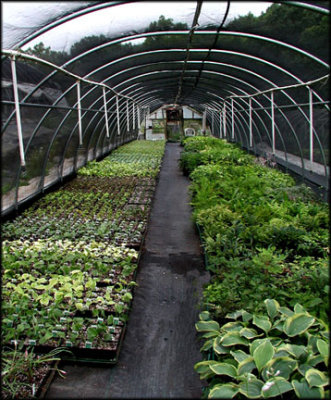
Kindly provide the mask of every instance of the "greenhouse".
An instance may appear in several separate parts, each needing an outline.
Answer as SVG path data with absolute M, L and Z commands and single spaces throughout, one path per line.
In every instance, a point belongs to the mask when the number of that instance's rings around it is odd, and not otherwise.
M 329 1 L 224 1 L 169 2 L 137 1 L 60 1 L 2 2 L 2 163 L 1 167 L 2 263 L 2 399 L 28 398 L 330 398 L 329 361 L 329 147 Z

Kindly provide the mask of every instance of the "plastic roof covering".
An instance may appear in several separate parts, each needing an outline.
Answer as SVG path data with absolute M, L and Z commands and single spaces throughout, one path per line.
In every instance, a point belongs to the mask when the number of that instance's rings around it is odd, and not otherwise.
M 152 112 L 165 104 L 188 104 L 200 112 L 207 110 L 207 119 L 213 133 L 226 135 L 229 113 L 223 122 L 224 100 L 233 95 L 242 95 L 312 80 L 327 75 L 329 70 L 327 56 L 317 51 L 313 53 L 291 41 L 291 37 L 267 37 L 260 26 L 251 26 L 249 32 L 233 31 L 226 28 L 228 21 L 238 14 L 247 14 L 255 3 L 226 1 L 214 2 L 127 2 L 123 1 L 103 2 L 10 2 L 12 7 L 6 7 L 7 2 L 2 2 L 3 21 L 2 49 L 24 51 L 42 41 L 53 53 L 42 53 L 38 55 L 78 76 L 106 84 L 118 93 L 119 119 L 117 124 L 116 97 L 113 91 L 107 89 L 106 97 L 110 138 L 107 137 L 102 87 L 80 82 L 81 95 L 83 143 L 78 142 L 79 124 L 77 120 L 77 89 L 76 80 L 54 68 L 17 57 L 16 65 L 26 161 L 26 172 L 20 166 L 10 61 L 10 57 L 3 57 L 2 87 L 5 104 L 2 121 L 3 165 L 2 171 L 7 193 L 12 193 L 6 204 L 9 208 L 73 172 L 87 161 L 105 154 L 111 149 L 137 136 L 138 126 L 148 111 Z M 274 92 L 275 105 L 285 107 L 277 110 L 276 120 L 277 148 L 285 154 L 285 162 L 289 162 L 289 153 L 299 158 L 299 172 L 307 175 L 304 150 L 309 129 L 308 106 L 298 107 L 308 96 L 306 87 Z M 270 144 L 270 95 L 261 95 L 254 98 L 254 151 L 258 151 L 257 144 Z M 314 110 L 315 160 L 324 167 L 323 174 L 327 176 L 328 120 L 328 104 Z M 247 101 L 238 98 L 234 104 L 236 115 L 236 133 L 233 139 L 249 149 Z M 282 7 L 302 8 L 317 15 L 327 15 L 329 2 L 313 2 L 283 1 Z M 328 100 L 328 88 L 323 81 L 311 86 L 314 101 Z M 166 19 L 163 24 L 155 25 L 162 14 Z M 269 7 L 273 2 L 259 3 Z

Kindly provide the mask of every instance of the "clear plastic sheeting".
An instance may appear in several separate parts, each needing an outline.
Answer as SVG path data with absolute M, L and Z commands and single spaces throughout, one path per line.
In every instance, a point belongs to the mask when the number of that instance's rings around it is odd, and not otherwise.
M 147 115 L 165 105 L 189 106 L 206 116 L 207 124 L 214 136 L 237 142 L 253 153 L 269 158 L 308 181 L 328 190 L 329 172 L 329 31 L 329 2 L 235 2 L 231 1 L 163 2 L 126 1 L 98 2 L 6 2 L 2 3 L 3 18 L 2 49 L 2 212 L 7 213 L 66 177 L 91 160 L 103 157 L 115 148 L 143 133 L 141 124 Z

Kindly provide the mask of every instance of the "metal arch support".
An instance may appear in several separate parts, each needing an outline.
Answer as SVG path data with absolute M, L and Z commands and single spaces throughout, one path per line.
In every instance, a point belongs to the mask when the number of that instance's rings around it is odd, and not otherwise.
M 15 56 L 11 56 L 11 66 L 12 76 L 13 86 L 13 90 L 15 105 L 16 120 L 17 130 L 18 141 L 19 145 L 19 149 L 21 165 L 24 169 L 26 165 L 24 149 L 23 136 L 21 117 L 20 106 L 18 90 L 17 76 L 16 67 L 16 61 Z
M 275 153 L 275 117 L 275 113 L 274 106 L 275 108 L 274 101 L 274 92 L 272 91 L 270 95 L 272 97 L 270 98 L 271 104 L 271 122 L 272 140 L 272 150 L 273 156 Z
M 67 61 L 62 67 L 67 66 L 94 52 L 105 48 L 109 46 L 121 43 L 127 41 L 131 41 L 136 39 L 145 38 L 152 36 L 175 35 L 188 35 L 190 32 L 190 30 L 185 30 L 181 31 L 179 30 L 177 31 L 170 31 L 148 32 L 124 37 L 107 42 L 90 49 L 85 52 L 80 54 L 73 58 Z M 252 38 L 257 39 L 279 45 L 279 46 L 286 47 L 305 56 L 314 60 L 327 68 L 330 66 L 322 60 L 312 54 L 301 49 L 297 47 L 281 41 L 271 38 L 265 36 L 247 33 L 243 32 L 229 31 L 220 31 L 218 35 L 225 35 L 240 36 L 248 38 Z M 195 35 L 211 35 L 215 33 L 212 31 L 201 30 L 199 31 L 195 31 Z M 206 52 L 210 49 L 205 49 Z M 185 51 L 187 49 L 182 49 Z
M 223 107 L 223 121 L 224 127 L 223 125 L 224 138 L 228 137 L 227 136 L 226 120 L 226 103 L 224 100 Z
M 279 110 L 279 111 L 288 124 L 293 134 L 299 149 L 301 156 L 303 174 L 304 176 L 304 165 L 302 151 L 301 146 L 299 142 L 295 132 L 294 129 L 286 116 L 282 111 L 283 110 Z M 280 138 L 282 142 L 285 155 L 285 159 L 287 163 L 288 162 L 287 157 L 287 152 L 284 141 L 281 134 L 277 128 L 278 133 Z M 265 130 L 270 141 L 269 133 L 268 135 L 268 130 L 258 113 L 256 113 L 257 118 L 258 118 L 264 127 Z M 246 138 L 246 133 L 244 129 L 243 131 L 247 141 L 247 149 L 249 146 L 249 141 L 247 137 Z M 267 110 L 263 110 L 269 118 L 271 118 Z M 243 111 L 245 111 L 245 113 L 249 115 L 249 112 L 246 110 L 241 106 Z M 249 129 L 249 124 L 245 119 L 244 121 Z M 222 103 L 225 100 L 221 97 L 219 98 Z M 254 101 L 258 103 L 261 107 L 261 105 L 255 98 Z M 215 97 L 219 97 L 220 96 L 218 96 L 214 94 Z M 240 118 L 240 113 L 239 113 L 237 117 L 237 119 L 239 115 Z M 245 93 L 242 89 L 241 92 Z M 242 128 L 243 129 L 242 125 L 240 124 Z M 234 95 L 233 93 L 232 96 Z M 257 131 L 258 133 L 258 128 Z
M 235 129 L 234 124 L 234 101 L 235 100 L 231 99 L 231 139 L 234 140 L 234 127 Z
M 252 124 L 253 120 L 252 115 L 252 106 L 251 102 L 252 98 L 250 96 L 249 98 L 249 147 L 252 148 L 253 146 L 253 128 Z
M 329 10 L 324 8 L 307 3 L 298 1 L 277 0 L 276 0 L 272 1 L 275 3 L 285 4 L 284 5 L 296 6 L 302 8 L 309 9 L 307 10 L 319 12 L 323 14 L 328 15 L 329 14 Z
M 104 86 L 102 89 L 103 90 L 103 94 L 104 108 L 105 118 L 106 134 L 107 138 L 109 138 L 109 129 L 108 114 L 107 107 L 106 94 L 106 90 Z
M 177 32 L 176 31 L 176 33 L 177 33 Z M 210 33 L 210 32 L 209 31 L 209 33 Z
M 299 83 L 305 83 L 295 75 L 289 72 L 289 71 L 278 65 L 255 56 L 249 55 L 245 53 L 227 50 L 214 49 L 213 52 L 218 53 L 230 54 L 236 56 L 248 58 L 252 60 L 260 62 L 277 69 L 278 70 L 289 76 Z M 157 50 L 146 52 L 137 53 L 129 56 L 122 57 L 111 62 L 103 65 L 90 72 L 87 76 L 89 76 L 101 71 L 105 68 L 119 62 L 128 60 L 129 59 L 146 55 L 162 53 L 171 52 L 184 52 L 184 49 L 172 49 L 170 50 L 166 49 L 164 50 Z M 135 66 L 121 71 L 113 75 L 114 77 L 127 71 L 141 67 L 139 66 Z M 192 53 L 196 52 L 200 52 L 207 51 L 206 49 L 190 49 Z M 195 61 L 191 60 L 190 63 L 200 63 L 203 61 Z M 225 64 L 231 67 L 235 67 L 239 68 L 241 67 L 229 64 Z M 217 62 L 208 61 L 205 63 L 209 63 L 222 64 Z M 170 61 L 170 63 L 182 62 L 184 61 Z M 151 65 L 154 63 L 144 64 L 147 65 Z M 244 67 L 242 70 L 245 71 Z M 165 61 L 161 63 L 166 63 Z
M 140 124 L 141 124 L 140 117 L 140 108 L 141 107 L 137 106 L 137 118 L 138 130 L 138 134 L 140 134 L 140 129 L 141 131 Z
M 132 126 L 133 131 L 134 131 L 136 127 L 135 126 L 135 103 L 132 103 L 132 107 L 133 123 L 133 128 Z
M 295 136 L 296 138 L 295 131 L 294 133 L 292 126 L 291 129 Z M 297 137 L 296 139 L 297 143 L 300 149 L 300 145 L 298 141 L 297 142 Z M 286 156 L 286 150 L 284 147 L 285 153 Z M 289 125 L 289 121 L 287 119 L 287 121 Z M 283 145 L 284 143 L 282 139 Z M 300 151 L 301 153 L 301 150 Z
M 119 43 L 123 41 L 131 40 L 136 38 L 145 37 L 156 35 L 161 35 L 168 34 L 166 35 L 177 34 L 187 34 L 189 31 L 161 31 L 163 32 L 144 33 L 146 34 L 135 35 L 117 40 L 108 42 L 104 44 L 88 50 L 87 52 L 81 54 L 65 63 L 62 67 L 57 68 L 64 71 L 63 67 L 67 66 L 85 56 L 93 52 L 113 44 Z M 220 34 L 232 34 L 241 36 L 246 37 L 252 37 L 263 40 L 278 44 L 292 49 L 311 58 L 320 63 L 328 68 L 328 64 L 325 63 L 321 60 L 315 57 L 311 54 L 300 49 L 294 46 L 288 45 L 283 42 L 257 35 L 250 34 L 246 34 L 241 32 L 220 32 Z M 58 71 L 54 71 L 48 75 L 45 79 L 41 81 L 39 85 L 46 81 Z M 211 34 L 211 31 L 197 31 L 196 34 Z M 43 63 L 50 64 L 43 60 L 41 60 Z M 2 52 L 6 54 L 6 49 Z M 35 88 L 36 91 L 39 87 L 39 86 Z
M 101 130 L 101 131 L 95 145 L 95 154 L 96 152 L 96 148 L 97 148 L 100 141 L 104 141 L 103 134 L 103 130 Z M 101 119 L 96 125 L 92 134 L 91 135 L 91 139 L 93 135 L 97 134 L 97 131 L 99 126 L 101 122 Z M 128 112 L 127 103 L 124 105 L 123 103 L 123 111 L 126 106 L 126 115 L 128 115 L 127 112 Z M 114 123 L 114 118 L 113 121 L 111 125 L 111 128 Z M 124 122 L 122 121 L 123 129 L 124 127 Z M 135 100 L 139 100 L 138 98 Z M 102 147 L 104 147 L 103 145 Z
M 51 22 L 45 26 L 29 35 L 25 38 L 16 44 L 15 47 L 21 47 L 35 38 L 48 31 L 71 20 L 75 19 L 82 16 L 99 10 L 104 8 L 108 8 L 114 6 L 129 3 L 128 1 L 115 1 L 111 2 L 99 2 L 95 5 L 85 7 L 81 10 L 75 11 L 70 14 L 55 20 Z M 278 0 L 273 2 L 292 6 L 298 6 L 310 10 L 319 12 L 325 14 L 329 14 L 329 10 L 324 9 L 324 8 L 301 2 L 297 1 L 282 1 Z
M 244 57 L 264 63 L 277 69 L 290 76 L 298 82 L 303 83 L 301 80 L 283 68 L 258 57 L 248 55 L 244 53 L 237 52 L 224 50 L 214 50 L 215 52 L 219 52 L 227 54 L 231 54 Z M 33 89 L 23 98 L 22 103 L 26 100 L 43 84 L 55 73 L 51 73 L 46 77 Z M 9 123 L 14 113 L 12 113 L 8 118 L 3 128 L 5 129 Z M 102 66 L 91 72 L 86 76 L 89 76 L 97 71 L 99 71 L 106 66 Z M 197 51 L 200 52 L 202 51 L 207 51 L 203 49 L 195 49 L 191 52 Z M 178 50 L 170 50 L 173 51 L 185 51 L 182 49 Z M 318 98 L 322 100 L 317 94 L 316 94 Z M 128 56 L 124 58 L 129 58 Z M 134 55 L 129 57 L 136 56 Z M 105 65 L 109 65 L 109 63 Z
M 81 90 L 80 81 L 77 81 L 77 102 L 78 120 L 78 124 L 79 140 L 79 144 L 80 146 L 83 145 L 82 132 L 82 123 L 81 104 Z
M 255 72 L 247 70 L 244 68 L 229 64 L 220 63 L 214 62 L 208 62 L 212 64 L 217 64 L 221 65 L 223 64 L 229 66 L 233 68 L 236 68 L 246 72 L 247 73 L 254 73 Z M 114 75 L 115 76 L 124 73 L 128 70 L 139 68 L 140 66 L 136 67 L 133 67 L 126 70 L 120 72 Z M 290 76 L 298 81 L 302 84 L 305 84 L 291 73 Z M 257 76 L 261 78 L 270 83 L 270 81 L 258 74 L 255 74 L 255 76 Z M 200 61 L 190 61 L 190 63 L 200 63 Z M 286 71 L 280 67 L 279 68 L 281 71 L 282 69 L 282 72 L 286 73 Z M 277 87 L 275 86 L 277 85 L 273 84 L 274 87 Z M 98 68 L 98 72 L 100 69 L 101 68 Z M 321 99 L 317 94 L 314 95 L 316 95 Z M 256 57 L 252 57 L 255 59 L 256 59 Z M 180 61 L 176 61 L 175 63 L 178 62 Z M 153 65 L 151 64 L 146 64 L 149 65 Z M 235 52 L 231 52 L 229 53 L 233 53 Z M 276 67 L 278 66 L 273 65 Z M 269 64 L 268 61 L 267 64 Z
M 222 138 L 222 113 L 223 112 L 219 111 L 219 138 Z
M 313 94 L 311 89 L 310 87 L 308 88 L 309 94 L 309 147 L 310 161 L 313 162 L 314 158 L 314 127 L 313 108 Z
M 127 132 L 131 131 L 130 130 L 129 123 L 129 101 L 127 98 L 126 103 L 126 111 L 127 127 Z
M 120 136 L 121 134 L 120 126 L 120 122 L 119 105 L 119 100 L 117 94 L 116 97 L 116 111 L 117 127 L 117 135 Z

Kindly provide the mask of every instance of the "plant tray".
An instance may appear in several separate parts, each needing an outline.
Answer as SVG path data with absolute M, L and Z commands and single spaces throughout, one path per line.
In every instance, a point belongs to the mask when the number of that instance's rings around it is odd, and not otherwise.
M 48 389 L 54 378 L 56 373 L 56 369 L 61 361 L 55 361 L 50 367 L 47 374 L 46 374 L 36 392 L 36 397 L 40 399 L 44 398 L 48 390 Z
M 116 364 L 120 353 L 124 338 L 126 330 L 126 325 L 124 325 L 122 331 L 120 338 L 117 345 L 116 350 L 109 350 L 81 348 L 69 348 L 73 354 L 71 355 L 64 353 L 61 358 L 61 359 L 67 363 L 77 363 L 88 364 L 101 365 Z
M 83 362 L 83 363 L 104 364 L 113 364 L 117 363 L 119 355 L 125 334 L 126 330 L 126 323 L 122 328 L 122 330 L 119 339 L 116 343 L 116 347 L 113 349 L 87 348 L 85 347 L 67 347 L 71 352 L 73 354 L 65 353 L 59 355 L 62 361 L 78 363 Z M 63 347 L 63 345 L 40 345 L 36 344 L 24 343 L 23 350 L 28 347 L 33 347 L 36 354 L 44 354 L 48 353 L 58 347 Z M 8 347 L 14 348 L 14 344 L 8 344 Z

